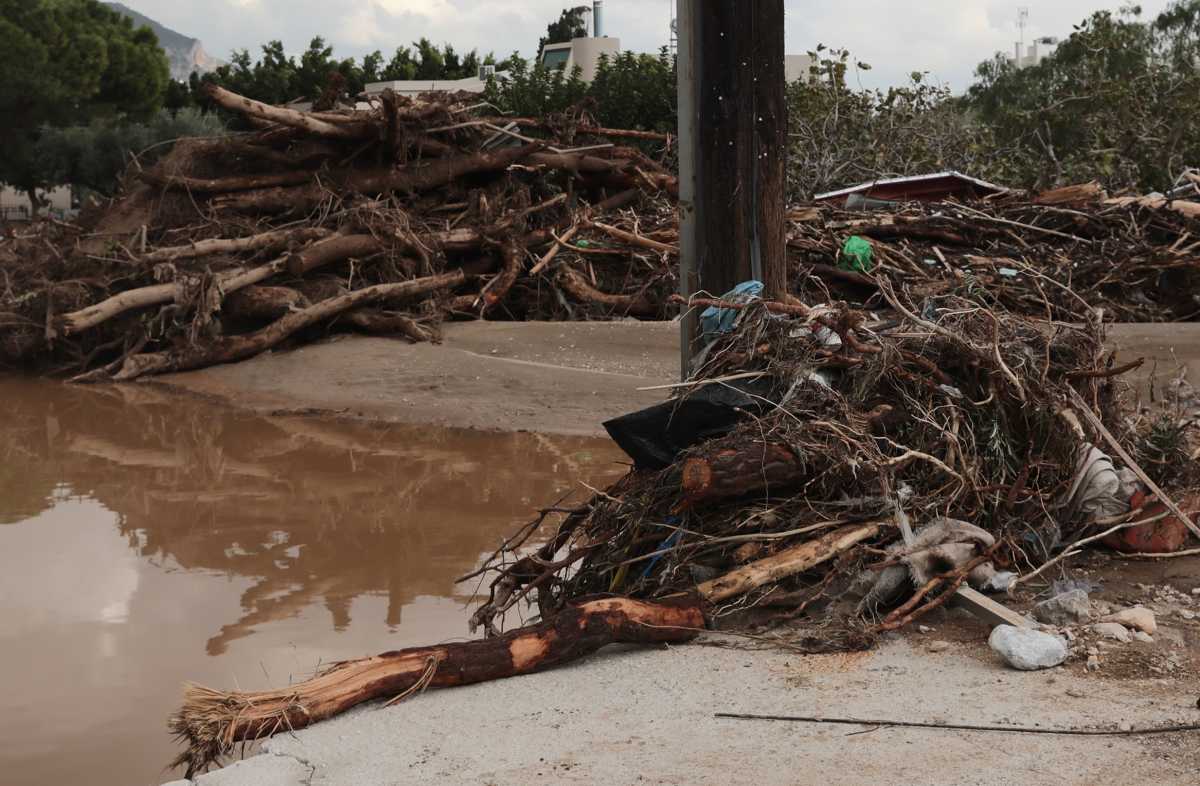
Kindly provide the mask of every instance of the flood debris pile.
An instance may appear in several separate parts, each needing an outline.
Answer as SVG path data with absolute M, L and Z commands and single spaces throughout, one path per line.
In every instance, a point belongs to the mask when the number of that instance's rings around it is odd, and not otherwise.
M 802 617 L 810 624 L 805 646 L 814 650 L 866 646 L 878 633 L 902 627 L 949 600 L 962 585 L 995 592 L 1025 580 L 1078 540 L 1144 521 L 1148 507 L 1129 505 L 1130 494 L 1105 451 L 1111 452 L 1091 418 L 1134 453 L 1150 428 L 1126 420 L 1117 376 L 1126 369 L 1104 349 L 1100 322 L 1046 324 L 949 295 L 914 297 L 878 277 L 876 286 L 895 316 L 883 321 L 840 303 L 806 306 L 795 303 L 693 300 L 691 306 L 710 309 L 702 325 L 737 319 L 726 334 L 709 334 L 695 374 L 657 414 L 649 410 L 605 425 L 636 462 L 627 476 L 577 509 L 550 509 L 515 535 L 487 563 L 489 598 L 475 613 L 471 623 L 495 634 L 507 613 L 531 601 L 544 619 L 575 599 L 608 592 L 646 600 L 698 595 L 715 623 L 735 626 Z M 1151 470 L 1161 478 L 1189 463 L 1178 457 Z M 1172 476 L 1176 487 L 1197 480 L 1187 471 Z
M 923 296 L 957 295 L 982 306 L 1040 318 L 1074 322 L 1086 321 L 1092 309 L 1102 309 L 1105 322 L 1171 322 L 1200 320 L 1200 266 L 1196 252 L 1200 251 L 1200 203 L 1156 196 L 1109 196 L 1093 182 L 1031 195 L 1015 192 L 978 202 L 880 203 L 866 212 L 823 205 L 796 209 L 790 213 L 789 243 L 794 289 L 807 303 L 840 298 L 867 308 L 886 307 L 868 271 Z M 843 250 L 848 237 L 863 237 L 871 246 L 870 261 L 849 260 Z
M 0 247 L 5 289 L 0 295 L 0 362 L 98 379 L 124 379 L 239 360 L 286 342 L 304 341 L 341 328 L 430 341 L 444 319 L 607 318 L 628 316 L 662 318 L 665 295 L 674 289 L 674 178 L 652 155 L 667 142 L 665 135 L 596 127 L 582 110 L 570 117 L 509 118 L 473 97 L 432 93 L 418 100 L 386 93 L 368 110 L 305 113 L 258 103 L 211 85 L 210 96 L 225 109 L 241 115 L 259 130 L 215 139 L 185 139 L 152 168 L 130 170 L 122 197 L 72 226 L 56 224 L 7 238 Z

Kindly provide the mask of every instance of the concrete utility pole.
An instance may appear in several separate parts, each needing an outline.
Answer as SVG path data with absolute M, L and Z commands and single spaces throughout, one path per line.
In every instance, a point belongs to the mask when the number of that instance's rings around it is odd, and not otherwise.
M 681 293 L 686 297 L 701 290 L 719 296 L 747 278 L 763 281 L 767 298 L 779 298 L 786 294 L 785 199 L 786 128 L 784 22 L 784 0 L 677 0 Z M 694 336 L 695 319 L 684 322 L 682 355 L 685 376 Z

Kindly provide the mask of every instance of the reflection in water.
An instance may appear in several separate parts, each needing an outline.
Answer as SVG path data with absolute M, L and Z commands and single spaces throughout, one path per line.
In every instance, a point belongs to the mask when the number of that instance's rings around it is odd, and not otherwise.
M 6 414 L 0 420 L 0 670 L 23 678 L 0 693 L 0 769 L 5 783 L 88 782 L 100 784 L 158 783 L 169 775 L 160 769 L 172 751 L 163 726 L 184 678 L 249 689 L 283 685 L 328 660 L 465 635 L 465 589 L 452 586 L 453 577 L 469 570 L 535 508 L 574 488 L 579 480 L 599 484 L 621 472 L 616 449 L 600 440 L 449 431 L 436 428 L 338 423 L 303 418 L 250 416 L 142 386 L 92 389 L 0 379 Z

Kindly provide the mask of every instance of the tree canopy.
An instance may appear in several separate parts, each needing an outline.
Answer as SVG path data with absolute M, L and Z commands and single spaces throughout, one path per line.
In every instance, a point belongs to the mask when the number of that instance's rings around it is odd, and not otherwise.
M 587 36 L 587 25 L 584 19 L 585 15 L 590 12 L 591 8 L 587 4 L 574 7 L 563 9 L 558 19 L 548 24 L 546 36 L 540 37 L 538 51 L 538 61 L 541 60 L 542 49 L 549 44 L 565 43 L 579 37 Z
M 40 161 L 37 144 L 46 127 L 87 123 L 99 117 L 141 119 L 152 116 L 161 104 L 169 79 L 167 58 L 149 27 L 134 28 L 129 20 L 95 0 L 0 0 L 0 135 L 5 154 L 0 157 L 0 181 L 27 192 L 37 208 L 33 190 L 55 184 L 47 177 L 51 170 Z
M 1128 6 L 1118 12 L 1098 11 L 1076 26 L 1072 34 L 1039 64 L 1021 69 L 999 56 L 978 66 L 975 83 L 968 92 L 968 103 L 996 136 L 997 145 L 1006 150 L 1006 175 L 1020 183 L 1040 186 L 1095 178 L 1109 186 L 1167 190 L 1184 166 L 1200 164 L 1200 128 L 1193 122 L 1194 97 L 1200 89 L 1200 0 L 1179 0 L 1153 20 L 1144 21 L 1137 6 Z

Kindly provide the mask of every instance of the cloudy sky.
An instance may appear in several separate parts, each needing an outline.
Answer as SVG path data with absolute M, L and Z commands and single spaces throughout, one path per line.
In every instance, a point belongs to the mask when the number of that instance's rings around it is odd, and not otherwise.
M 245 48 L 255 52 L 264 41 L 279 38 L 291 53 L 303 49 L 314 35 L 322 35 L 339 56 L 359 56 L 376 49 L 387 53 L 422 36 L 452 44 L 461 52 L 474 48 L 503 55 L 516 50 L 528 55 L 535 52 L 539 35 L 562 8 L 581 3 L 545 0 L 354 0 L 344 3 L 313 0 L 126 0 L 127 5 L 186 35 L 200 38 L 211 55 L 227 58 L 231 50 Z M 856 58 L 872 64 L 873 70 L 859 74 L 863 86 L 876 87 L 902 81 L 910 71 L 922 70 L 959 91 L 968 84 L 975 65 L 999 49 L 1010 53 L 1017 38 L 1017 5 L 1030 9 L 1026 38 L 1069 35 L 1072 26 L 1096 9 L 1121 7 L 1122 0 L 833 0 L 787 0 L 786 40 L 789 53 L 803 53 L 819 43 L 850 48 Z M 673 0 L 606 0 L 606 33 L 620 38 L 624 49 L 653 52 L 666 43 Z M 1169 0 L 1142 0 L 1143 15 L 1154 15 L 1167 6 Z

